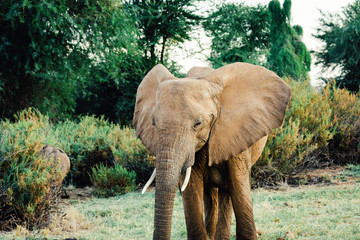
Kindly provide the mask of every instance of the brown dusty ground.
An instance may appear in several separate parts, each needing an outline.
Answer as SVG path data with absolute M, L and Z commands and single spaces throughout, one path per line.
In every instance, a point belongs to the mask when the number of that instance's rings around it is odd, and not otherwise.
M 344 185 L 353 184 L 360 181 L 360 176 L 356 176 L 350 175 L 345 172 L 346 168 L 343 166 L 338 166 L 334 165 L 323 169 L 312 169 L 306 170 L 293 176 L 285 183 L 281 183 L 276 186 L 272 187 L 264 187 L 273 190 L 285 190 L 286 188 L 307 185 L 321 186 L 332 185 Z M 79 188 L 65 187 L 66 194 L 62 195 L 61 204 L 69 204 L 69 201 L 77 200 L 80 201 L 89 199 L 93 197 L 93 188 L 89 187 Z M 153 191 L 156 189 L 153 187 L 149 187 L 148 191 Z
M 297 181 L 299 185 L 307 185 L 318 184 L 322 185 L 326 184 L 329 185 L 333 184 L 337 185 L 352 184 L 360 181 L 360 176 L 355 176 L 346 174 L 346 168 L 343 166 L 332 166 L 322 169 L 311 169 L 297 174 L 293 176 L 291 180 L 296 182 Z

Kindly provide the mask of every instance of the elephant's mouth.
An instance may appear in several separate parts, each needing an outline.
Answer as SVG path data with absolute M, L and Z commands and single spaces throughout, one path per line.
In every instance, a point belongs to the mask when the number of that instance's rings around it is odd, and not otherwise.
M 185 178 L 181 188 L 181 192 L 183 192 L 186 188 L 189 182 L 191 174 L 191 166 L 189 167 L 187 167 L 185 174 Z M 151 176 L 145 185 L 142 191 L 142 194 L 144 194 L 147 189 L 152 183 L 155 179 L 156 175 L 156 168 L 155 168 Z

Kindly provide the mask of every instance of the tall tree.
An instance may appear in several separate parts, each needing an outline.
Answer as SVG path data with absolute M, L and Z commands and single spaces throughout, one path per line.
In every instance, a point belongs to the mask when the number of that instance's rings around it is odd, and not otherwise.
M 354 2 L 344 7 L 341 13 L 337 14 L 327 13 L 329 14 L 322 13 L 322 17 L 320 20 L 320 26 L 317 30 L 317 32 L 314 36 L 324 42 L 325 44 L 322 49 L 316 52 L 316 56 L 318 60 L 317 63 L 323 65 L 326 69 L 340 67 L 341 71 L 340 75 L 336 77 L 337 83 L 340 87 L 344 87 L 352 91 L 358 92 L 360 83 L 360 4 L 360 0 L 355 0 Z
M 135 69 L 139 61 L 135 60 L 137 56 L 136 41 L 137 30 L 134 23 L 116 0 L 81 0 L 77 1 L 63 0 L 36 0 L 32 1 L 2 0 L 0 6 L 0 57 L 1 61 L 0 68 L 0 117 L 12 117 L 15 112 L 29 106 L 33 106 L 55 118 L 60 118 L 71 115 L 75 110 L 77 97 L 89 94 L 85 91 L 89 83 L 95 79 L 100 82 L 112 82 L 122 83 L 130 80 L 126 71 Z M 132 61 L 129 61 L 128 56 L 132 56 Z M 136 87 L 133 94 L 135 95 Z
M 196 12 L 195 2 L 200 0 L 126 0 L 127 9 L 136 17 L 138 28 L 141 33 L 140 44 L 142 47 L 144 56 L 149 68 L 153 67 L 157 62 L 165 63 L 166 50 L 171 45 L 190 39 L 190 32 L 194 26 L 198 24 L 201 18 L 193 12 Z
M 269 4 L 269 10 L 271 14 L 270 34 L 271 36 L 271 47 L 267 59 L 267 66 L 281 76 L 288 76 L 297 79 L 305 77 L 310 70 L 311 62 L 311 56 L 305 45 L 301 40 L 302 34 L 302 28 L 299 26 L 291 26 L 290 22 L 291 16 L 291 0 L 285 0 L 282 9 L 278 0 L 272 0 Z
M 208 34 L 212 38 L 210 61 L 215 68 L 219 67 L 225 64 L 238 61 L 251 63 L 266 66 L 281 76 L 289 76 L 298 79 L 306 75 L 310 69 L 311 59 L 310 54 L 305 45 L 301 40 L 302 34 L 302 28 L 299 26 L 290 26 L 291 10 L 291 0 L 285 0 L 282 8 L 278 0 L 272 0 L 267 7 L 262 5 L 252 6 L 248 6 L 243 3 L 222 4 L 204 21 L 203 25 Z
M 269 12 L 266 7 L 262 5 L 252 6 L 247 6 L 243 3 L 233 3 L 229 4 L 224 4 L 218 7 L 216 11 L 212 12 L 203 23 L 203 26 L 211 40 L 211 53 L 209 60 L 214 67 L 217 68 L 229 63 L 236 62 L 247 62 L 257 64 L 261 64 L 261 57 L 265 55 L 266 51 L 270 46 L 270 35 L 269 37 L 270 17 Z

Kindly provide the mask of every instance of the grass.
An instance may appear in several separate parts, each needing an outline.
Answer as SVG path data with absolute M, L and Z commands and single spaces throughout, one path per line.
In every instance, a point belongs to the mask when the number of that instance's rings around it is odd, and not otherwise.
M 345 171 L 343 171 L 343 173 L 344 175 L 356 178 L 360 178 L 360 165 L 356 165 L 350 164 L 346 166 Z M 358 183 L 359 181 L 360 179 L 358 179 Z
M 262 189 L 253 190 L 253 197 L 256 225 L 263 233 L 259 239 L 309 239 L 313 240 L 328 239 L 360 239 L 360 183 L 349 185 L 325 186 L 305 186 L 297 188 L 288 188 L 284 191 L 278 191 Z M 72 200 L 62 207 L 66 214 L 63 218 L 59 215 L 54 217 L 54 221 L 48 228 L 35 232 L 28 232 L 21 228 L 5 235 L 0 235 L 0 239 L 56 239 L 70 237 L 81 239 L 152 239 L 154 191 L 143 195 L 136 192 L 117 197 L 106 199 L 94 198 L 82 201 Z M 181 198 L 179 194 L 175 202 L 172 232 L 172 239 L 186 239 L 186 231 Z M 235 240 L 235 221 L 233 219 L 231 234 Z
M 285 192 L 264 192 L 264 190 L 255 191 L 254 198 L 254 205 L 257 227 L 264 230 L 264 234 L 261 239 L 275 239 L 281 237 L 293 239 L 360 239 L 360 184 L 350 185 L 324 187 L 303 187 L 299 189 L 291 189 Z

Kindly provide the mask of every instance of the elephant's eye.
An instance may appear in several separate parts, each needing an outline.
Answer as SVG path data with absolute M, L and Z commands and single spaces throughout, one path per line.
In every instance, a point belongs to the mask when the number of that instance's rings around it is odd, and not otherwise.
M 156 123 L 154 117 L 152 120 L 152 125 L 155 126 L 156 126 Z
M 195 120 L 194 127 L 193 125 L 194 129 L 196 129 L 201 125 L 201 121 L 199 120 Z

